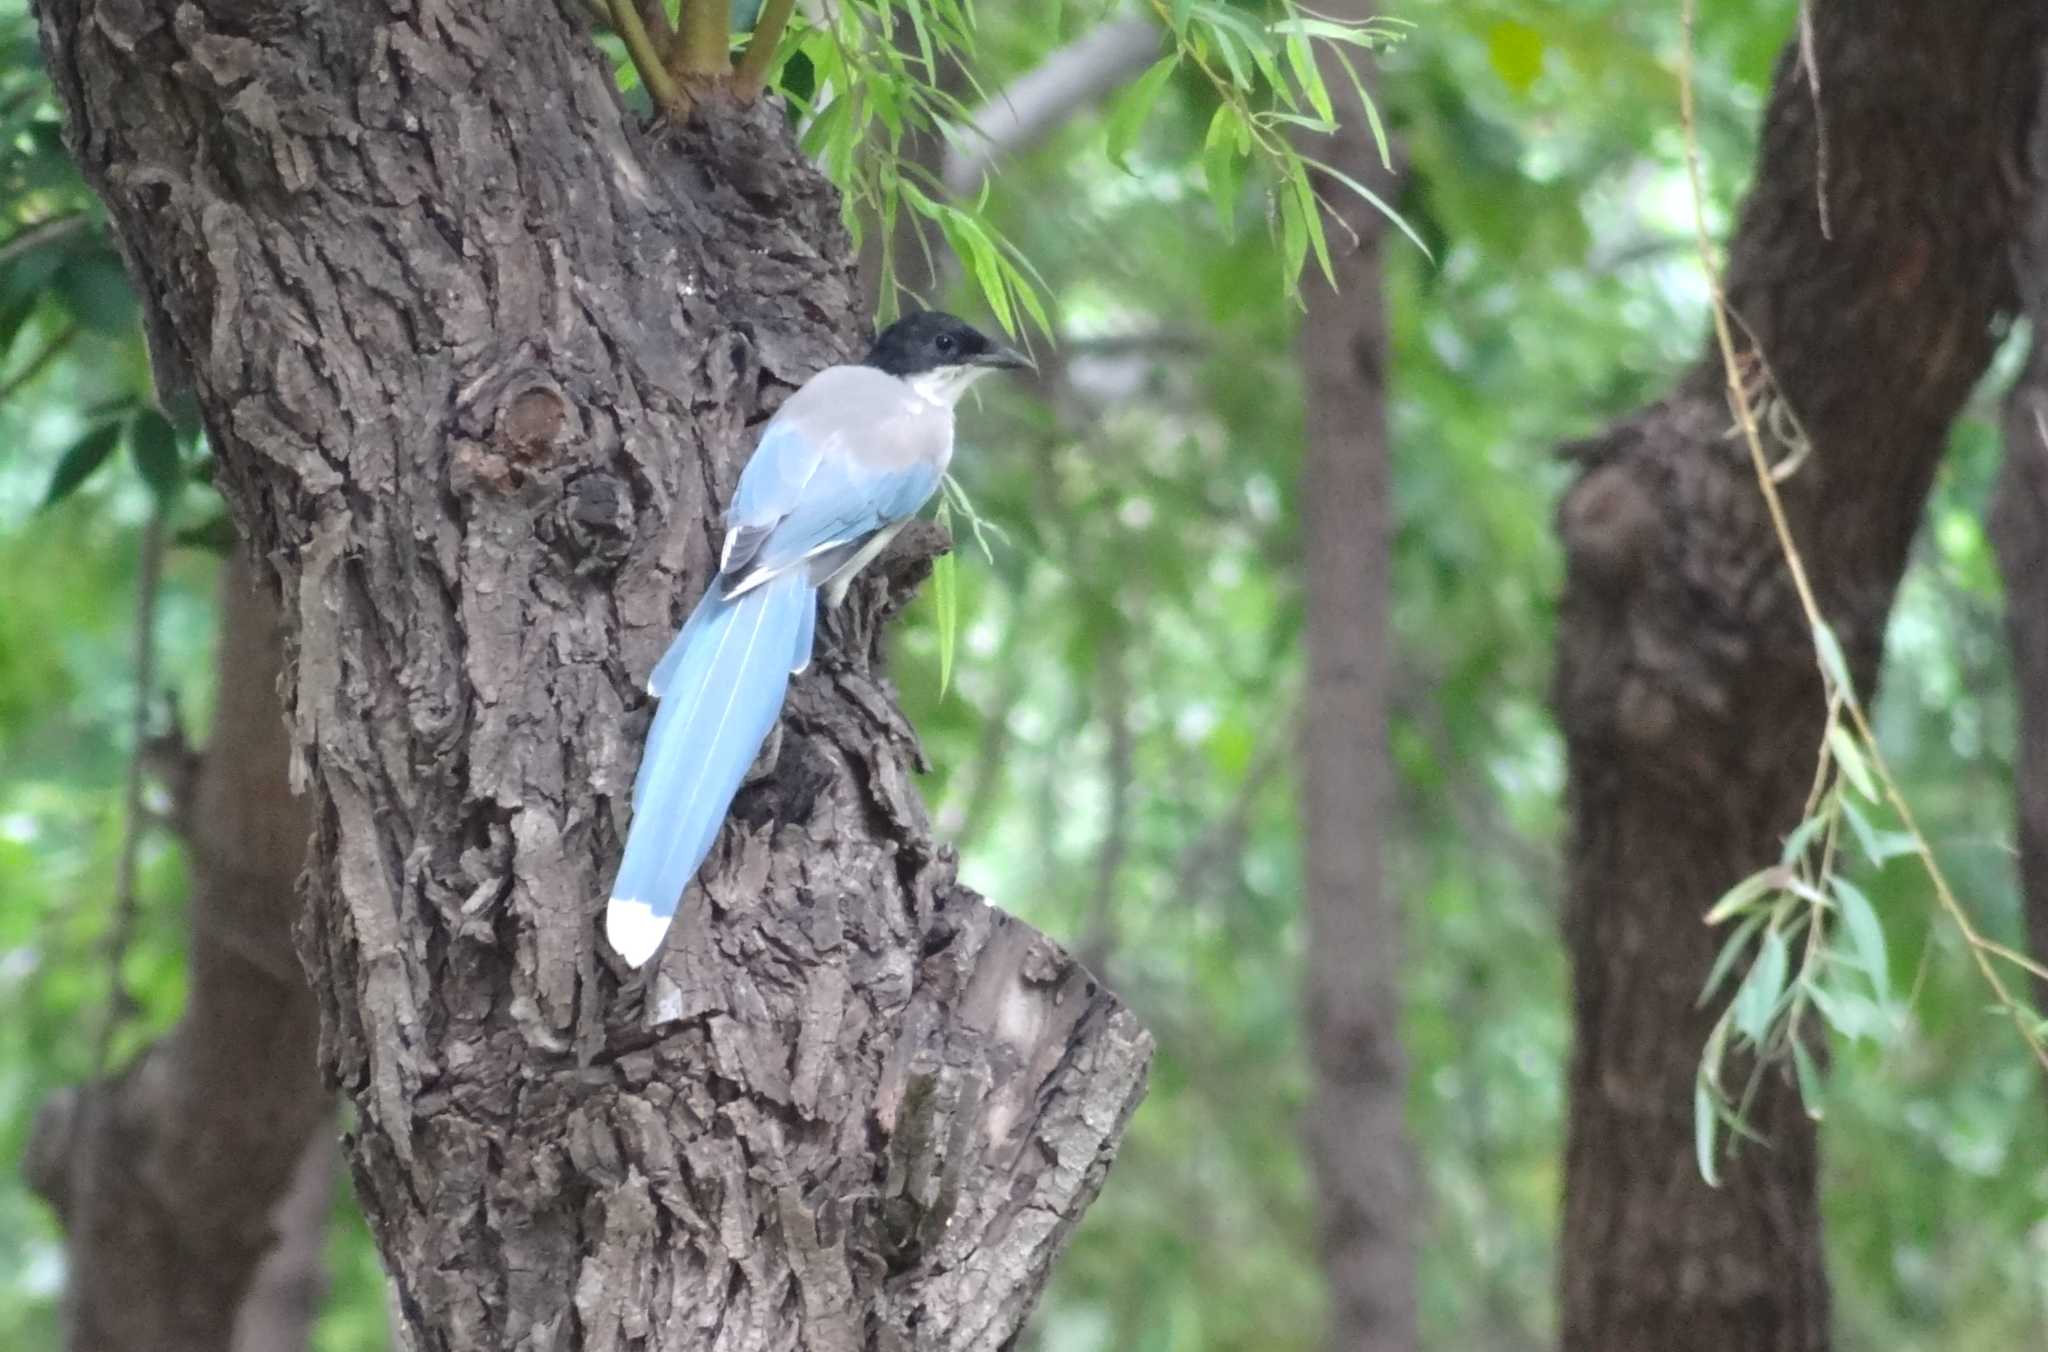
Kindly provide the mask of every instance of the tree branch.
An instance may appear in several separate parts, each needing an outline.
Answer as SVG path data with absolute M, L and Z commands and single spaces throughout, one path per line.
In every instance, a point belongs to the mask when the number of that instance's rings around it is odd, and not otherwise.
M 730 17 L 727 0 L 681 0 L 678 39 L 671 52 L 670 72 L 677 81 L 686 83 L 705 82 L 726 78 L 730 73 Z
M 89 226 L 93 218 L 91 212 L 79 211 L 66 215 L 35 223 L 22 228 L 0 245 L 0 268 L 10 264 L 21 255 L 67 237 Z
M 637 0 L 638 13 L 655 49 L 665 56 L 671 51 L 676 38 L 676 31 L 668 15 L 665 0 Z
M 687 114 L 689 102 L 665 64 L 661 53 L 642 24 L 635 0 L 607 0 L 614 23 L 642 80 L 658 108 L 672 119 L 678 119 Z
M 736 96 L 743 100 L 750 100 L 759 96 L 794 7 L 794 0 L 768 0 L 761 11 L 755 27 L 734 73 L 733 88 Z
M 1160 30 L 1146 19 L 1126 18 L 1106 22 L 1062 48 L 978 108 L 961 144 L 949 145 L 941 175 L 948 192 L 957 197 L 974 193 L 999 160 L 1027 151 L 1060 127 L 1065 121 L 1139 74 L 1160 54 Z

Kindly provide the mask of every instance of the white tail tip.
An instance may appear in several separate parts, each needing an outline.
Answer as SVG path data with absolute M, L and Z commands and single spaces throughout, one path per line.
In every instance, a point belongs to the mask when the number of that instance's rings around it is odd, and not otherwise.
M 669 917 L 657 916 L 647 903 L 636 899 L 614 897 L 609 900 L 606 916 L 606 932 L 611 945 L 634 968 L 642 967 L 659 948 L 670 923 Z

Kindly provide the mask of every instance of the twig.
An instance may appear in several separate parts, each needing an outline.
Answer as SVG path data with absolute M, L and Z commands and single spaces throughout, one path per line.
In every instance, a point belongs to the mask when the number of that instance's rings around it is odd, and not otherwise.
M 664 0 L 638 0 L 638 13 L 657 51 L 666 54 L 672 49 L 676 36 L 675 29 L 668 16 Z
M 1833 240 L 1827 188 L 1828 184 L 1828 152 L 1820 70 L 1816 55 L 1816 41 L 1813 23 L 1811 0 L 1801 0 L 1798 13 L 1800 60 L 1808 80 L 1814 121 L 1816 148 L 1816 192 L 1819 227 L 1824 239 Z
M 93 219 L 90 213 L 83 211 L 31 224 L 22 228 L 0 245 L 0 268 L 10 264 L 20 255 L 63 238 L 91 224 Z
M 50 363 L 76 340 L 80 331 L 78 326 L 74 324 L 63 331 L 27 362 L 21 370 L 0 385 L 0 403 L 4 403 L 36 378 Z
M 1696 242 L 1710 292 L 1715 334 L 1722 358 L 1725 379 L 1779 545 L 1793 579 L 1795 591 L 1811 633 L 1819 634 L 1826 626 L 1765 453 L 1735 346 L 1727 299 L 1706 226 L 1703 184 L 1694 100 L 1693 73 L 1697 0 L 1681 0 L 1683 37 L 1679 65 L 1680 102 L 1685 156 L 1692 197 Z M 2035 1032 L 2035 1019 L 2025 1005 L 2012 996 L 1993 961 L 1993 947 L 1979 933 L 1953 891 L 1892 772 L 1854 690 L 1840 692 L 1839 708 L 1845 710 L 1885 796 L 1911 839 L 1940 906 L 1963 938 L 1979 971 L 2036 1059 L 2048 1070 L 2048 1047 Z M 1821 662 L 1824 686 L 1835 685 L 1826 662 Z
M 733 89 L 736 97 L 743 101 L 751 101 L 761 94 L 768 71 L 772 65 L 784 31 L 794 8 L 794 0 L 766 0 L 733 75 Z
M 679 118 L 688 112 L 689 102 L 667 69 L 641 21 L 633 0 L 608 0 L 613 23 L 624 41 L 635 66 L 658 107 L 672 118 Z

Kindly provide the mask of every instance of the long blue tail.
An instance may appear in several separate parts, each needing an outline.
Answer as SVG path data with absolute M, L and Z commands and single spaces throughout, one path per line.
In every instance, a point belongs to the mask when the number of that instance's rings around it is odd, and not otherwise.
M 714 584 L 655 669 L 648 686 L 659 702 L 635 782 L 633 820 L 607 912 L 607 934 L 614 948 L 636 967 L 653 955 L 673 918 L 683 892 L 714 843 L 743 777 L 780 714 L 790 674 L 808 664 L 815 621 L 816 590 L 802 569 L 794 569 L 728 601 Z

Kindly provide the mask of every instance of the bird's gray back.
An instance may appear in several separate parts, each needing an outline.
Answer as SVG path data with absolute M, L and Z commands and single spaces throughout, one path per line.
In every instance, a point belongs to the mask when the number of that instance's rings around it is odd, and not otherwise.
M 820 449 L 829 445 L 881 470 L 896 470 L 929 463 L 943 470 L 951 458 L 953 427 L 952 410 L 920 397 L 904 380 L 872 367 L 845 364 L 822 370 L 786 401 L 774 418 Z

